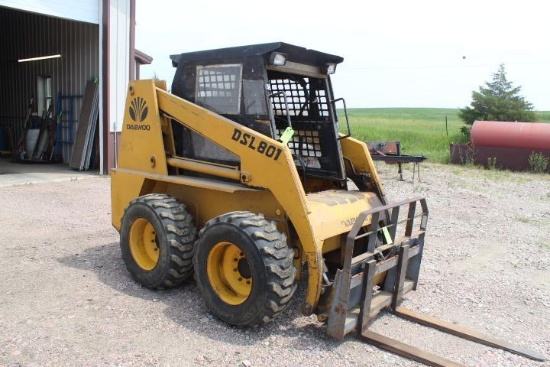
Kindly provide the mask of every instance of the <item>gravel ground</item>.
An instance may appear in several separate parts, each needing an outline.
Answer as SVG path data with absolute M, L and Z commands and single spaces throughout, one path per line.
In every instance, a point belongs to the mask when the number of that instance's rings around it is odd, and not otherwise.
M 169 291 L 149 291 L 132 281 L 121 260 L 117 233 L 110 224 L 110 178 L 97 176 L 73 181 L 8 187 L 0 187 L 0 218 L 2 225 L 0 252 L 0 357 L 0 366 L 403 366 L 418 366 L 414 362 L 377 349 L 350 335 L 342 341 L 331 340 L 314 317 L 304 317 L 299 312 L 300 299 L 304 294 L 303 284 L 286 312 L 266 326 L 252 329 L 233 328 L 213 318 L 207 311 L 194 282 Z M 381 164 L 379 168 L 391 201 L 419 195 L 426 196 L 431 212 L 419 288 L 405 299 L 404 306 L 528 347 L 550 358 L 550 176 L 511 173 L 429 164 L 421 166 L 421 182 L 412 181 L 411 166 L 406 169 L 404 182 L 398 179 L 395 167 Z M 470 366 L 550 366 L 550 362 L 540 363 L 443 334 L 382 313 L 373 323 L 372 329 Z

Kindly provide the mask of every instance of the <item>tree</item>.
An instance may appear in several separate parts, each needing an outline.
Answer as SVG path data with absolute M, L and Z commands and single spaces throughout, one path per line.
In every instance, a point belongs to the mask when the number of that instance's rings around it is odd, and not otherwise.
M 493 74 L 492 82 L 486 82 L 486 87 L 480 86 L 478 92 L 474 91 L 472 94 L 472 101 L 470 106 L 460 109 L 459 116 L 467 125 L 472 125 L 476 120 L 499 121 L 516 121 L 531 122 L 536 120 L 536 116 L 533 110 L 533 105 L 520 95 L 521 87 L 513 87 L 511 82 L 507 80 L 504 64 L 501 64 L 497 72 Z M 469 132 L 469 126 L 464 126 L 462 132 Z

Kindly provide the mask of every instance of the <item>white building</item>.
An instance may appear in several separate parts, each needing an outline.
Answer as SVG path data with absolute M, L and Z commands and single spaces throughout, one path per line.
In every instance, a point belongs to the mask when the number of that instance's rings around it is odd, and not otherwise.
M 70 159 L 72 143 L 80 112 L 86 83 L 90 80 L 97 80 L 99 88 L 99 150 L 97 166 L 101 173 L 107 173 L 114 164 L 115 140 L 114 131 L 121 131 L 128 80 L 139 74 L 139 64 L 151 63 L 151 58 L 134 48 L 135 21 L 135 0 L 0 0 L 0 110 L 0 124 L 18 140 L 23 130 L 23 123 L 31 96 L 35 99 L 33 110 L 39 117 L 49 103 L 53 103 L 56 116 L 63 111 L 58 123 L 58 144 L 65 162 Z M 19 62 L 26 59 L 40 58 L 51 55 L 51 58 Z

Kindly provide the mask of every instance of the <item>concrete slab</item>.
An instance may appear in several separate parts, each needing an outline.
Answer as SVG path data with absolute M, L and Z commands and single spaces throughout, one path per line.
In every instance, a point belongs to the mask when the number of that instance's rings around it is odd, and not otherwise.
M 29 163 L 15 163 L 8 159 L 0 159 L 0 187 L 14 186 L 21 185 L 42 183 L 67 181 L 83 179 L 99 176 L 98 172 L 94 171 L 81 172 L 72 170 L 65 164 L 51 164 Z

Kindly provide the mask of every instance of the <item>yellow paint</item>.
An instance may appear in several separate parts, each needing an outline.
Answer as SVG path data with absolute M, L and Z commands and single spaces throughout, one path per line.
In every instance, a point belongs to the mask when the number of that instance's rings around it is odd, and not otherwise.
M 322 253 L 325 254 L 329 252 L 334 251 L 340 249 L 342 245 L 345 241 L 345 238 L 343 242 L 340 236 L 333 236 L 335 237 L 331 237 L 324 240 L 323 245 Z
M 370 174 L 370 181 L 374 187 L 377 187 L 382 197 L 386 195 L 383 188 L 375 166 L 367 146 L 365 143 L 353 138 L 349 137 L 340 140 L 342 149 L 343 156 L 351 162 L 356 173 L 366 173 Z M 346 172 L 348 176 L 353 173 L 346 164 Z
M 153 81 L 149 80 L 142 83 L 130 84 L 130 92 L 128 93 L 125 110 L 124 121 L 122 128 L 119 147 L 118 166 L 128 169 L 133 169 L 166 175 L 168 174 L 161 125 L 161 117 Z M 154 166 L 151 160 L 155 161 Z
M 249 274 L 243 274 L 240 270 L 243 266 L 247 268 L 246 258 L 240 249 L 232 243 L 228 242 L 220 242 L 213 247 L 208 256 L 207 261 L 207 272 L 210 284 L 223 302 L 232 305 L 239 305 L 246 301 L 251 292 L 253 281 Z
M 130 82 L 120 143 L 118 166 L 112 173 L 112 221 L 115 228 L 120 229 L 121 219 L 129 202 L 139 196 L 155 192 L 171 195 L 179 199 L 194 217 L 198 228 L 210 219 L 230 211 L 243 210 L 264 214 L 268 218 L 276 221 L 278 228 L 296 241 L 288 244 L 297 249 L 302 261 L 308 264 L 308 288 L 304 308 L 306 313 L 314 312 L 321 293 L 323 265 L 322 251 L 334 249 L 348 231 L 359 213 L 381 203 L 376 194 L 330 190 L 319 194 L 311 193 L 316 190 L 327 190 L 333 183 L 310 179 L 306 195 L 289 148 L 284 144 L 167 92 L 165 84 L 148 80 Z M 226 167 L 206 166 L 208 162 L 179 161 L 172 157 L 175 153 L 170 118 L 228 150 L 240 158 L 240 166 L 238 172 Z M 223 243 L 216 246 L 212 261 L 221 263 L 218 271 L 209 272 L 225 297 L 237 305 L 246 295 L 246 291 L 238 287 L 229 276 L 229 265 L 223 265 L 227 254 L 232 253 L 234 245 Z M 354 171 L 369 173 L 375 185 L 379 185 L 376 171 L 365 144 L 350 138 L 340 140 L 343 153 L 352 163 Z M 168 174 L 180 168 L 169 167 L 168 162 L 175 166 L 196 167 L 203 172 L 228 178 L 233 181 Z M 323 248 L 326 239 L 327 247 Z
M 159 256 L 159 250 L 156 244 L 156 234 L 153 225 L 145 219 L 141 218 L 134 221 L 130 229 L 129 244 L 131 253 L 137 265 L 144 270 L 152 270 L 157 264 Z
M 310 218 L 313 227 L 316 228 L 316 235 L 323 239 L 346 233 L 350 231 L 359 213 L 373 207 L 382 205 L 376 194 L 357 191 L 343 191 L 330 190 L 307 195 L 308 204 L 312 211 Z M 371 221 L 369 216 L 365 222 L 365 225 Z

